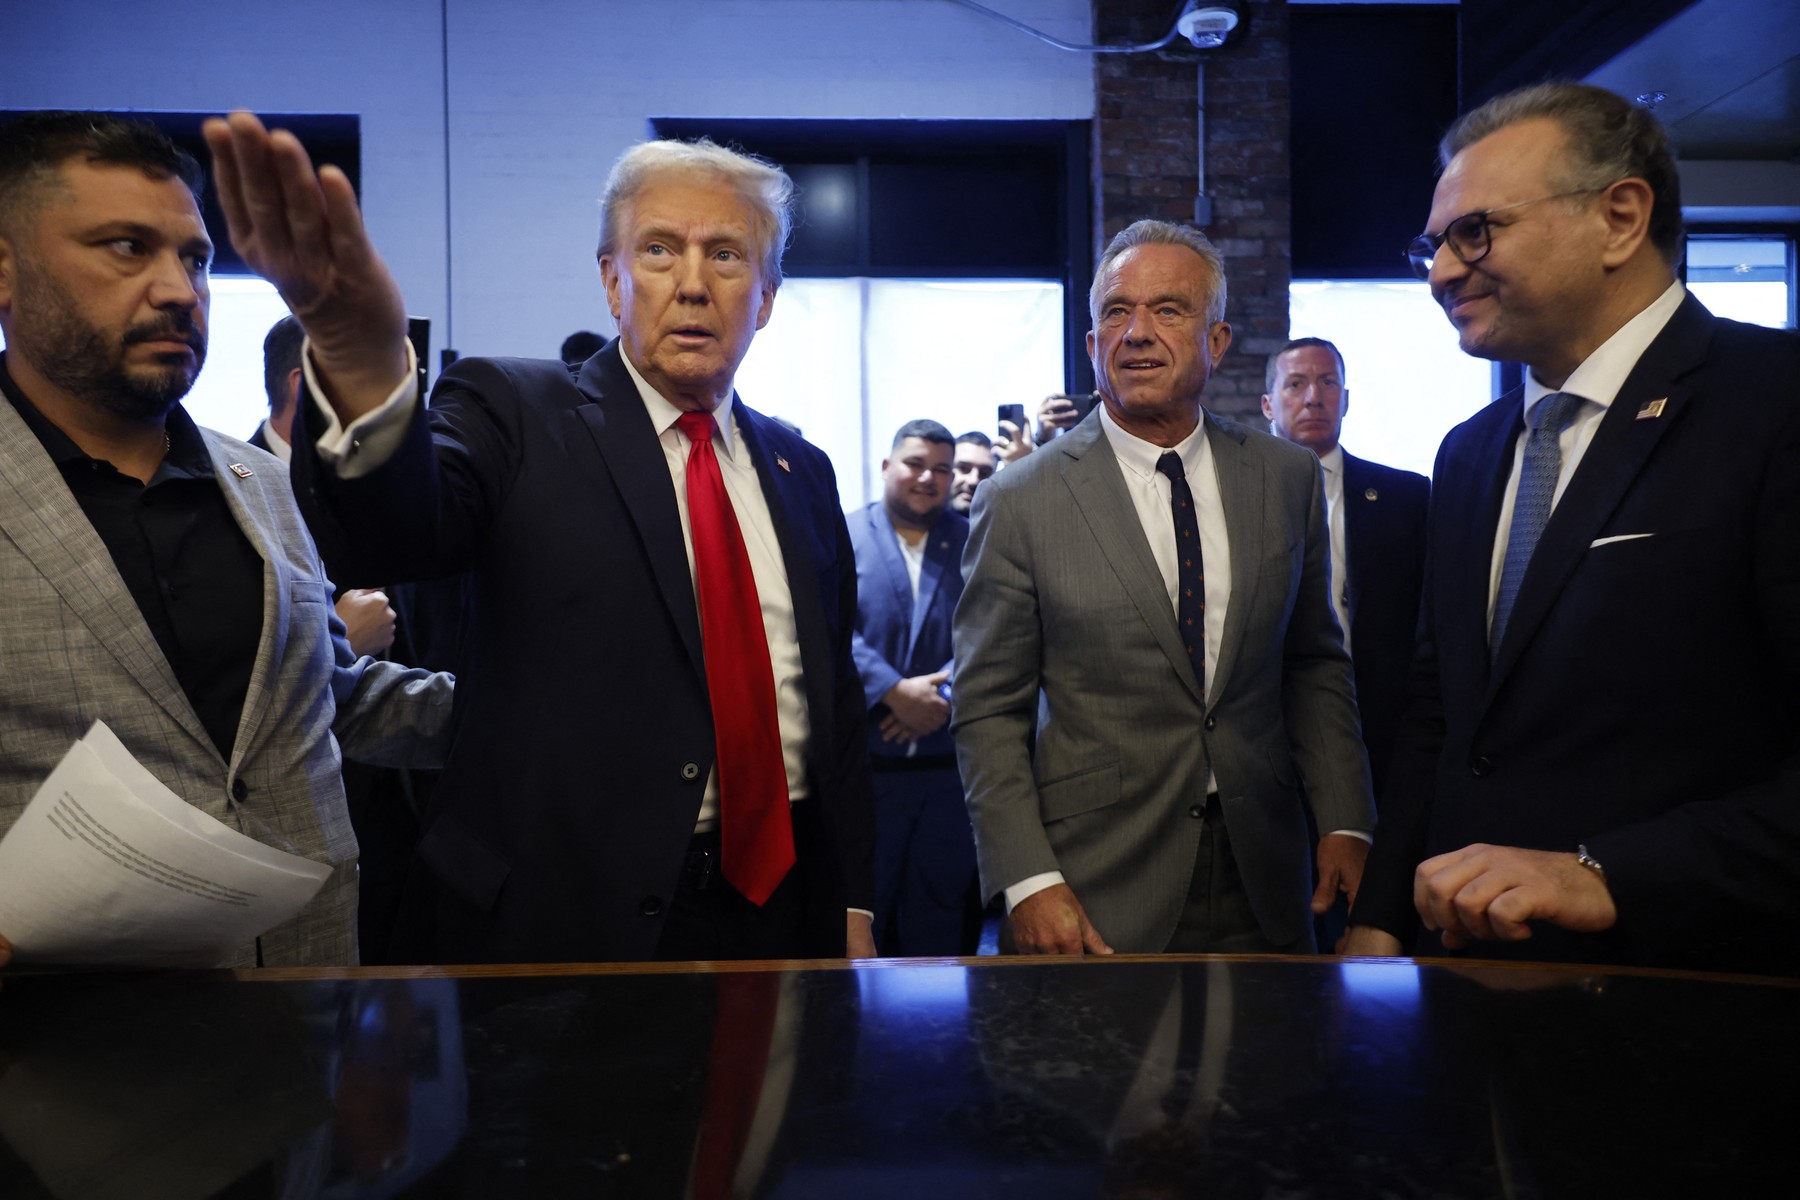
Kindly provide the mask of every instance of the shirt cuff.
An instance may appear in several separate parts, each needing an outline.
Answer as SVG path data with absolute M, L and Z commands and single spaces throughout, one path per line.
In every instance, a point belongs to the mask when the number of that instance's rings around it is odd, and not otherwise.
M 1007 916 L 1010 916 L 1015 907 L 1024 900 L 1040 891 L 1065 882 L 1064 876 L 1057 870 L 1034 875 L 1007 887 L 1004 891 Z
M 406 342 L 408 369 L 405 378 L 382 405 L 352 422 L 348 427 L 342 425 L 318 383 L 310 355 L 310 338 L 303 343 L 302 365 L 305 387 L 311 402 L 324 417 L 325 428 L 315 447 L 320 458 L 339 479 L 355 479 L 375 471 L 390 459 L 403 442 L 419 398 L 417 357 L 410 341 Z
M 871 910 L 853 907 L 846 908 L 848 913 L 864 915 L 868 917 L 872 923 L 875 915 Z
M 1334 834 L 1353 837 L 1372 844 L 1373 838 L 1372 832 L 1359 829 L 1341 829 L 1332 831 L 1327 836 Z

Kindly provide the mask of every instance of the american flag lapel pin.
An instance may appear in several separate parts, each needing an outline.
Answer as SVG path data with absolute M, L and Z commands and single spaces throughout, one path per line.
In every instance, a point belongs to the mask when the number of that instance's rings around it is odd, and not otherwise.
M 783 457 L 777 455 L 775 460 L 779 468 L 785 472 L 791 473 L 791 467 L 788 461 Z
M 1667 398 L 1665 397 L 1646 402 L 1641 406 L 1636 415 L 1636 420 L 1656 419 L 1662 415 L 1666 406 Z
M 233 463 L 228 465 L 228 469 L 240 479 L 250 478 L 253 474 L 252 469 L 241 463 Z

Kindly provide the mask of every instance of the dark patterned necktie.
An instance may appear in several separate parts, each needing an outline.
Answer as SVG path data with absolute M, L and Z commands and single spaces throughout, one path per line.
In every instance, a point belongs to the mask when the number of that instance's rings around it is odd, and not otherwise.
M 1201 693 L 1205 695 L 1205 599 L 1203 562 L 1195 505 L 1179 455 L 1171 450 L 1161 455 L 1156 468 L 1171 481 L 1171 507 L 1176 540 L 1178 576 L 1176 613 L 1179 631 Z
M 1583 401 L 1581 396 L 1559 392 L 1543 397 L 1535 411 L 1536 420 L 1527 442 L 1490 633 L 1490 660 L 1496 658 L 1514 605 L 1533 554 L 1550 515 L 1561 466 L 1560 436 L 1571 422 Z

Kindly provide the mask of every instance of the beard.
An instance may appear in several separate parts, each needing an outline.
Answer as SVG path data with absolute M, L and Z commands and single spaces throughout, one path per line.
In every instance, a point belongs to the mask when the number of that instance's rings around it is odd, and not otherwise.
M 160 422 L 192 386 L 206 356 L 206 335 L 190 309 L 169 309 L 114 336 L 94 325 L 81 314 L 65 291 L 34 270 L 20 269 L 13 334 L 19 351 L 29 357 L 46 380 L 78 399 L 115 416 L 136 423 Z M 171 339 L 185 341 L 194 352 L 191 366 L 184 356 L 173 356 L 152 366 L 129 367 L 124 360 L 128 348 L 136 343 Z

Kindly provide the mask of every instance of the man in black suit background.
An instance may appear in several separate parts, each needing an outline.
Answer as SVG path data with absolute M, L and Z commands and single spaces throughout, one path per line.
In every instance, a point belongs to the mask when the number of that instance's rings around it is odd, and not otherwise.
M 739 362 L 772 310 L 791 213 L 793 185 L 777 167 L 704 143 L 642 143 L 617 162 L 603 194 L 598 264 L 620 339 L 579 367 L 521 359 L 462 359 L 438 381 L 428 413 L 419 405 L 400 292 L 365 235 L 348 180 L 331 166 L 315 173 L 298 141 L 241 113 L 206 125 L 234 245 L 281 290 L 308 331 L 308 391 L 296 440 L 295 485 L 311 525 L 351 578 L 422 578 L 470 570 L 476 627 L 460 676 L 456 739 L 420 843 L 406 957 L 427 961 L 560 961 L 871 955 L 872 820 L 862 688 L 850 658 L 857 580 L 831 467 L 822 452 L 739 402 L 731 385 Z
M 1291 340 L 1268 359 L 1261 407 L 1274 435 L 1310 449 L 1319 457 L 1325 485 L 1331 556 L 1331 603 L 1352 658 L 1363 739 L 1377 796 L 1382 786 L 1404 699 L 1405 682 L 1413 651 L 1423 569 L 1430 482 L 1423 476 L 1352 456 L 1339 443 L 1350 396 L 1342 353 L 1330 340 L 1309 337 Z
M 1677 177 L 1665 133 L 1650 114 L 1597 87 L 1550 83 L 1499 97 L 1459 120 L 1442 143 L 1444 165 L 1425 229 L 1408 251 L 1472 355 L 1526 364 L 1526 383 L 1450 432 L 1435 467 L 1422 632 L 1409 703 L 1346 950 L 1398 954 L 1406 944 L 1502 956 L 1792 972 L 1800 919 L 1800 449 L 1800 338 L 1714 318 L 1675 278 L 1683 241 Z
M 264 339 L 264 380 L 270 413 L 246 441 L 288 463 L 292 458 L 291 438 L 298 398 L 302 385 L 300 359 L 305 333 L 293 315 L 286 315 L 273 324 Z M 356 655 L 382 655 L 395 643 L 398 616 L 388 594 L 381 588 L 341 588 L 333 605 L 346 627 L 346 637 Z M 433 669 L 452 669 L 451 663 Z

